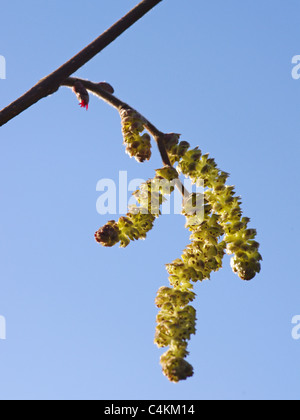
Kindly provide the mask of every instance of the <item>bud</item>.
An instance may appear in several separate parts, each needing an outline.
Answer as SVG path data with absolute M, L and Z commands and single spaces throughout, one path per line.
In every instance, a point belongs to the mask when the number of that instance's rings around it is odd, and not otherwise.
M 103 90 L 111 94 L 115 93 L 114 92 L 114 88 L 108 83 L 104 82 L 100 82 L 99 84 L 98 82 L 98 86 Z
M 81 82 L 77 80 L 74 84 L 73 87 L 73 91 L 76 95 L 80 106 L 86 108 L 87 111 L 88 109 L 89 100 L 89 96 L 88 92 Z

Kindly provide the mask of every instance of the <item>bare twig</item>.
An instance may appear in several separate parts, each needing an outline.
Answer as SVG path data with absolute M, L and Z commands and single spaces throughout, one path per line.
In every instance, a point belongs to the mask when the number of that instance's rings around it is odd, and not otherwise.
M 76 55 L 52 73 L 42 79 L 27 92 L 15 101 L 0 111 L 0 127 L 12 119 L 43 98 L 55 92 L 59 87 L 63 81 L 80 68 L 111 43 L 119 36 L 148 12 L 163 0 L 144 0 L 139 4 L 126 15 L 100 36 Z
M 80 79 L 81 78 L 68 77 L 62 84 L 62 86 L 73 88 L 75 82 L 80 82 L 88 91 L 97 96 L 116 109 L 120 112 L 123 109 L 133 110 L 137 112 L 136 110 L 129 105 L 118 98 L 101 87 L 102 83 L 95 83 L 88 80 Z M 150 133 L 156 142 L 163 162 L 164 166 L 172 167 L 165 145 L 165 134 L 159 130 L 148 120 L 142 115 L 138 112 L 141 116 L 144 122 L 144 126 L 146 130 Z M 178 189 L 184 198 L 188 198 L 189 193 L 186 189 L 182 183 L 179 178 L 175 180 L 175 184 Z

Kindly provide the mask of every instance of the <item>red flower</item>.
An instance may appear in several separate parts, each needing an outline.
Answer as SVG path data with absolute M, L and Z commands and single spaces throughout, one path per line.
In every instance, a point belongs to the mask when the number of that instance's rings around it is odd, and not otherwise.
M 88 109 L 89 99 L 89 95 L 87 90 L 86 89 L 80 81 L 77 81 L 74 83 L 73 90 L 76 95 L 78 100 L 79 100 L 79 104 L 82 108 L 86 108 L 87 111 Z
M 87 109 L 85 110 L 88 110 L 88 103 L 83 100 L 78 104 L 82 107 Z

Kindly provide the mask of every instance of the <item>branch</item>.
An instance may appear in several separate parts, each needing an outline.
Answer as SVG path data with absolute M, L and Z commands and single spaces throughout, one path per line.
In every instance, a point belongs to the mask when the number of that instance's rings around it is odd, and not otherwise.
M 76 55 L 52 73 L 41 80 L 27 92 L 0 112 L 0 127 L 12 119 L 43 98 L 57 91 L 63 81 L 89 61 L 141 18 L 163 0 L 144 0 L 139 4 L 126 15 Z
M 119 113 L 122 109 L 129 109 L 138 112 L 133 108 L 129 105 L 118 98 L 101 87 L 104 83 L 96 83 L 86 80 L 78 78 L 69 77 L 61 84 L 72 89 L 75 83 L 76 82 L 80 82 L 87 90 L 107 103 L 116 109 L 117 109 Z M 159 130 L 148 120 L 144 116 L 139 113 L 144 121 L 144 126 L 147 131 L 152 135 L 157 144 L 164 166 L 173 167 L 171 163 L 166 149 L 164 140 L 165 134 Z M 175 184 L 178 189 L 184 198 L 188 198 L 189 193 L 186 189 L 182 183 L 179 178 L 175 180 Z

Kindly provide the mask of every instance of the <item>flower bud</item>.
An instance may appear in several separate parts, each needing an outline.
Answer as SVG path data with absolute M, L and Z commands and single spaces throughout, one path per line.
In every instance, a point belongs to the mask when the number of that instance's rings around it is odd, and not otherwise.
M 73 87 L 73 91 L 76 95 L 80 106 L 86 108 L 87 111 L 88 109 L 89 100 L 89 96 L 88 92 L 81 82 L 78 80 L 74 83 Z
M 111 94 L 115 93 L 114 92 L 114 88 L 108 83 L 104 82 L 100 82 L 99 84 L 98 82 L 98 86 L 103 90 Z

